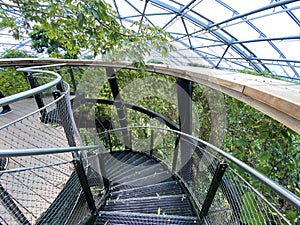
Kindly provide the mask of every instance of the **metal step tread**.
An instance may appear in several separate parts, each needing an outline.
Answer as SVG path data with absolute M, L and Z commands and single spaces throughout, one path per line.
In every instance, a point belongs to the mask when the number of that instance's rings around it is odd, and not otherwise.
M 122 171 L 117 171 L 119 172 L 115 174 L 110 176 L 109 178 L 112 180 L 117 180 L 124 177 L 137 171 L 140 171 L 146 169 L 147 167 L 157 163 L 155 160 L 149 160 L 146 156 L 142 156 L 133 163 L 129 164 L 124 164 L 124 168 L 122 168 Z
M 140 187 L 131 188 L 126 190 L 116 191 L 111 191 L 109 195 L 110 200 L 111 199 L 117 199 L 115 198 L 123 199 L 136 197 L 159 196 L 166 195 L 170 195 L 183 194 L 183 192 L 179 185 L 177 181 L 169 181 L 167 182 L 153 184 Z
M 113 156 L 110 152 L 109 154 L 109 152 L 103 153 L 101 157 L 105 160 L 103 160 L 105 166 L 106 166 L 111 164 L 113 160 L 115 160 L 119 158 L 121 158 L 127 154 L 129 154 L 125 151 L 117 151 L 119 152 L 114 152 Z
M 129 151 L 127 154 L 123 155 L 119 155 L 118 157 L 114 157 L 114 154 L 109 155 L 114 159 L 110 160 L 110 163 L 106 164 L 105 167 L 107 172 L 105 173 L 109 176 L 115 172 L 119 170 L 119 168 L 126 164 L 125 162 L 129 160 L 133 157 L 137 157 L 135 153 Z
M 191 204 L 189 199 L 184 192 L 177 180 L 165 165 L 148 156 L 143 153 L 128 151 L 126 154 L 118 152 L 109 153 L 104 157 L 103 166 L 104 164 L 106 177 L 110 182 L 110 189 L 108 197 L 97 218 L 95 224 L 101 224 L 105 225 L 112 224 L 138 224 L 142 225 L 151 224 L 188 224 L 198 224 L 196 214 Z
M 171 173 L 167 170 L 166 170 L 156 173 L 156 172 L 150 175 L 133 180 L 128 181 L 123 183 L 117 183 L 112 185 L 111 188 L 112 191 L 116 191 L 128 189 L 136 187 L 140 187 L 153 184 L 161 183 L 167 181 L 173 181 L 174 179 Z
M 128 172 L 126 175 L 124 173 L 123 177 L 121 177 L 117 179 L 111 179 L 112 183 L 116 184 L 119 183 L 124 183 L 139 179 L 145 177 L 153 175 L 156 173 L 159 173 L 167 170 L 161 165 L 157 163 L 152 165 L 144 166 L 138 167 L 140 166 L 136 166 L 135 171 Z M 125 166 L 124 170 L 128 169 Z M 109 177 L 108 177 L 109 179 L 111 178 Z
M 98 225 L 105 225 L 103 224 L 109 225 L 113 224 L 115 225 L 119 224 L 128 225 L 126 224 L 135 225 L 144 225 L 149 224 L 154 225 L 193 225 L 197 224 L 197 219 L 196 217 L 184 216 L 155 214 L 133 213 L 114 211 L 100 211 L 99 213 L 95 224 Z
M 103 210 L 110 211 L 137 212 L 142 213 L 156 214 L 160 213 L 161 214 L 172 215 L 195 216 L 194 212 L 186 195 L 183 194 L 181 195 L 156 196 L 154 197 L 144 197 L 124 199 L 120 199 L 108 200 Z

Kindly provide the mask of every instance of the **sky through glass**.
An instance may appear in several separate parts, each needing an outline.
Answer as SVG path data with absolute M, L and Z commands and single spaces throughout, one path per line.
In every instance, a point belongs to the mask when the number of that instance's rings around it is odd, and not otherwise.
M 236 70 L 254 70 L 259 72 L 266 71 L 282 77 L 286 77 L 298 80 L 300 79 L 300 1 L 292 0 L 254 0 L 248 1 L 232 0 L 112 0 L 105 0 L 115 8 L 119 20 L 126 26 L 131 26 L 132 21 L 141 21 L 145 24 L 158 26 L 171 33 L 175 39 L 172 44 L 178 49 L 166 59 L 161 58 L 155 51 L 151 57 L 175 65 L 189 65 L 196 64 L 213 68 Z M 0 53 L 7 49 L 21 49 L 30 50 L 30 42 L 27 38 L 17 41 L 12 39 L 7 28 L 0 30 Z

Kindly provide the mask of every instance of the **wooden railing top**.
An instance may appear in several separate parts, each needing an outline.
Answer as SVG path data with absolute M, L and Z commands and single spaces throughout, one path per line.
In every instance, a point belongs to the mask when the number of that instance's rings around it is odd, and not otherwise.
M 289 127 L 298 133 L 300 133 L 300 85 L 285 81 L 258 76 L 234 72 L 196 67 L 182 66 L 175 66 L 155 64 L 150 64 L 146 67 L 148 71 L 166 74 L 190 80 L 207 86 L 227 94 L 248 104 Z M 123 68 L 136 69 L 129 63 L 108 61 L 90 60 L 76 60 L 54 59 L 44 59 L 28 58 L 26 59 L 0 59 L 0 67 L 15 66 L 34 66 L 60 63 L 71 66 L 91 66 L 104 67 Z

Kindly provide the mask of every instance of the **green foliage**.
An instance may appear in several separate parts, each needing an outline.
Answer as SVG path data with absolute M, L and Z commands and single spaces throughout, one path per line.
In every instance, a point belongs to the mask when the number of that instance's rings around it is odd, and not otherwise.
M 0 84 L 1 92 L 6 96 L 18 93 L 29 89 L 29 86 L 23 73 L 17 72 L 15 68 L 11 67 L 6 67 L 8 68 L 1 69 L 0 72 Z M 6 50 L 1 56 L 0 58 L 26 58 L 33 57 L 26 52 L 27 51 L 20 50 Z
M 35 57 L 29 54 L 24 50 L 10 49 L 6 50 L 0 57 L 1 58 L 28 58 Z
M 175 78 L 170 76 L 163 75 L 159 75 L 152 73 L 140 71 L 128 70 L 118 70 L 116 74 L 120 91 L 122 98 L 125 102 L 133 103 L 140 106 L 144 107 L 159 113 L 168 118 L 178 123 L 177 104 L 177 99 L 175 85 Z M 146 126 L 146 122 L 142 124 Z
M 157 59 L 151 59 L 147 61 L 147 63 L 160 64 L 165 64 L 163 62 Z
M 76 51 L 69 52 L 68 50 L 59 40 L 55 38 L 51 38 L 48 36 L 48 32 L 43 27 L 36 25 L 33 26 L 33 31 L 29 33 L 29 37 L 31 38 L 31 47 L 38 53 L 45 53 L 45 52 L 50 56 L 58 58 L 63 58 L 72 59 L 76 58 L 79 53 L 79 49 Z
M 227 117 L 227 132 L 224 141 L 223 148 L 231 153 L 236 157 L 247 163 L 277 182 L 286 187 L 295 193 L 300 184 L 298 169 L 300 165 L 299 156 L 299 148 L 300 138 L 298 134 L 276 121 L 248 105 L 226 95 Z
M 127 28 L 119 23 L 115 13 L 110 5 L 103 0 L 97 0 L 77 1 L 73 0 L 61 1 L 49 1 L 44 0 L 40 1 L 32 0 L 11 0 L 9 3 L 1 2 L 0 7 L 1 12 L 0 17 L 1 20 L 0 27 L 10 27 L 12 33 L 15 38 L 19 38 L 30 30 L 34 23 L 33 31 L 30 36 L 33 38 L 33 47 L 40 51 L 46 48 L 52 54 L 56 53 L 60 49 L 67 53 L 69 57 L 77 56 L 81 50 L 87 49 L 91 51 L 95 56 L 99 54 L 113 60 L 120 60 L 129 59 L 134 62 L 138 62 L 143 63 L 144 56 L 149 54 L 152 48 L 156 49 L 162 56 L 166 56 L 174 47 L 169 44 L 169 40 L 172 38 L 169 33 L 163 31 L 158 27 L 153 27 L 149 25 L 136 22 L 131 25 L 138 28 L 139 32 Z M 20 12 L 20 18 L 15 24 L 15 18 L 8 12 L 15 11 Z

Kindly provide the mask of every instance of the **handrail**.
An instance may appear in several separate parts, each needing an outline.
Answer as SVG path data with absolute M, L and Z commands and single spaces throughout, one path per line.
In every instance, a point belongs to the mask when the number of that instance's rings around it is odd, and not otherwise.
M 43 155 L 51 154 L 64 153 L 69 153 L 73 152 L 89 150 L 96 149 L 100 147 L 100 145 L 93 145 L 89 146 L 78 146 L 74 147 L 54 148 L 41 148 L 21 149 L 0 149 L 0 158 L 3 157 L 17 157 L 24 156 Z
M 57 73 L 52 71 L 40 70 L 41 69 L 36 69 L 35 70 L 36 66 L 32 67 L 20 68 L 16 70 L 22 72 L 27 72 L 44 73 L 54 75 L 56 78 L 54 80 L 47 83 L 38 87 L 25 91 L 12 95 L 0 99 L 0 106 L 6 105 L 19 100 L 38 94 L 58 84 L 62 81 L 62 77 Z M 40 66 L 37 68 L 43 68 L 53 66 L 61 65 L 63 64 L 59 64 L 55 65 Z
M 158 118 L 162 120 L 170 129 L 179 130 L 179 125 L 174 122 L 170 119 L 167 118 L 161 114 L 147 108 L 142 107 L 131 103 L 124 102 L 125 107 L 131 109 L 145 114 L 152 117 L 153 118 Z M 108 105 L 112 105 L 116 102 L 115 101 L 107 99 L 100 99 L 86 98 L 85 101 L 88 102 L 92 102 L 96 101 L 96 103 L 106 104 Z
M 152 126 L 130 126 L 125 129 L 134 129 L 143 128 L 154 129 L 158 129 L 175 133 L 187 138 L 191 140 L 194 140 L 203 144 L 210 148 L 211 150 L 225 158 L 233 163 L 254 177 L 261 182 L 266 185 L 273 191 L 286 200 L 299 210 L 300 210 L 300 198 L 286 189 L 275 182 L 261 173 L 249 166 L 243 162 L 222 150 L 207 142 L 191 135 L 175 130 L 170 129 L 168 128 Z M 101 133 L 99 134 L 104 134 L 108 132 L 112 132 L 119 131 L 126 128 L 115 128 L 117 129 L 109 130 Z

